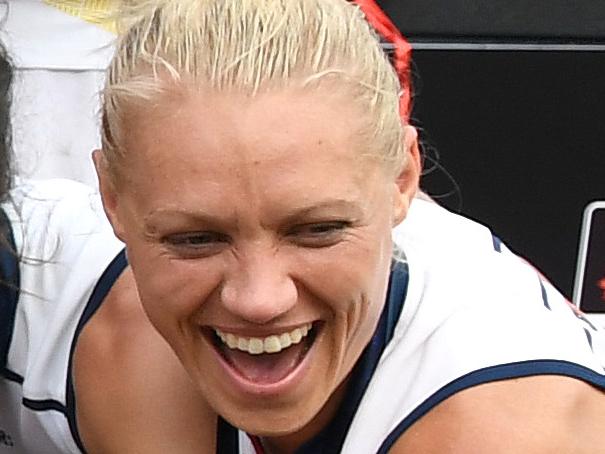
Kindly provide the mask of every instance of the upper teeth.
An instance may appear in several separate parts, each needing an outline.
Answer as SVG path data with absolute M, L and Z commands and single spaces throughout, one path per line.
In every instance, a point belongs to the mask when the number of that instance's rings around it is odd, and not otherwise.
M 255 355 L 266 353 L 277 353 L 284 349 L 301 342 L 303 338 L 307 336 L 312 326 L 312 322 L 286 333 L 271 335 L 263 338 L 251 337 L 243 337 L 230 333 L 225 333 L 217 329 L 215 331 L 218 337 L 231 349 L 237 349 Z

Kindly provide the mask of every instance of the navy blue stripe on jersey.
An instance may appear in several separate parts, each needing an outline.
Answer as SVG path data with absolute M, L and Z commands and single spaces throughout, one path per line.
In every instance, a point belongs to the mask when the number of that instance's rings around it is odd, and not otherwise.
M 61 403 L 55 400 L 50 399 L 42 400 L 35 400 L 26 398 L 22 398 L 22 403 L 25 407 L 31 410 L 39 412 L 48 411 L 57 411 L 65 415 L 67 414 L 67 410 L 65 406 Z
M 502 252 L 502 241 L 497 236 L 493 235 L 492 234 L 492 239 L 494 250 L 498 252 Z
M 352 371 L 345 396 L 336 416 L 317 436 L 306 442 L 295 454 L 331 454 L 340 452 L 350 426 L 357 411 L 358 407 L 377 366 L 379 360 L 385 348 L 392 338 L 402 310 L 407 292 L 409 276 L 408 263 L 396 261 L 392 265 L 386 301 L 374 334 Z M 236 430 L 229 432 L 223 427 L 218 433 L 220 437 L 217 441 L 220 454 L 238 454 L 239 450 Z M 221 424 L 229 425 L 228 423 L 219 421 L 219 429 Z
M 0 208 L 0 318 L 0 370 L 5 378 L 14 374 L 7 370 L 8 354 L 13 334 L 15 317 L 19 296 L 20 283 L 19 262 L 19 258 L 17 254 L 14 238 L 10 221 L 3 209 Z
M 393 262 L 389 283 L 388 291 L 386 299 L 387 302 L 383 311 L 385 318 L 383 343 L 380 355 L 388 343 L 392 340 L 395 329 L 399 321 L 407 293 L 409 277 L 409 271 L 407 262 Z M 378 323 L 380 327 L 381 322 Z
M 0 376 L 6 379 L 6 380 L 14 382 L 22 385 L 24 381 L 24 377 L 12 371 L 7 368 L 2 368 L 4 369 L 0 369 Z
M 597 327 L 581 313 L 579 313 L 575 311 L 572 310 L 573 312 L 576 317 L 587 325 L 594 331 L 598 331 Z
M 216 454 L 239 454 L 239 439 L 238 430 L 231 425 L 219 416 L 217 426 L 217 447 Z
M 605 376 L 585 367 L 571 362 L 556 360 L 531 360 L 493 366 L 474 371 L 451 382 L 443 387 L 427 399 L 402 420 L 383 442 L 376 454 L 386 454 L 408 428 L 436 406 L 448 398 L 461 391 L 482 384 L 516 378 L 543 375 L 549 375 L 564 376 L 578 379 L 605 390 Z
M 584 328 L 584 331 L 587 338 L 587 340 L 592 351 L 593 347 L 592 336 L 588 330 L 589 329 Z
M 541 289 L 541 294 L 544 305 L 547 309 L 551 310 L 551 308 L 548 299 L 547 293 L 543 282 L 541 278 L 539 278 L 539 281 Z
M 72 378 L 73 363 L 73 359 L 75 348 L 79 335 L 86 324 L 99 308 L 116 281 L 127 266 L 126 250 L 122 250 L 111 262 L 102 274 L 93 291 L 81 316 L 75 331 L 71 346 L 67 373 L 66 394 L 66 414 L 72 436 L 78 447 L 84 453 L 86 452 L 82 443 L 77 427 L 75 408 L 76 408 L 75 395 Z

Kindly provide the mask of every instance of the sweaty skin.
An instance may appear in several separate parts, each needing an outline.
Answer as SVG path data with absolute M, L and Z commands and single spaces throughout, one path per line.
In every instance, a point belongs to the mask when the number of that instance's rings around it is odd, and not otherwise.
M 534 376 L 484 384 L 461 392 L 451 397 L 439 405 L 408 429 L 389 452 L 396 454 L 424 453 L 429 454 L 511 454 L 515 453 L 532 454 L 584 454 L 605 453 L 602 423 L 605 419 L 605 394 L 582 381 L 566 377 L 554 376 Z
M 74 379 L 78 429 L 88 453 L 205 454 L 215 454 L 216 417 L 195 388 L 173 352 L 149 322 L 142 309 L 131 270 L 127 268 L 116 282 L 100 308 L 82 331 L 74 354 Z

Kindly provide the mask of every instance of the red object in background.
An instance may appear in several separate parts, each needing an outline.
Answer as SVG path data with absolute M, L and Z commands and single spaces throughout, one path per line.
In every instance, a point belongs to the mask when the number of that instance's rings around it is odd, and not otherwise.
M 353 2 L 359 6 L 366 16 L 367 20 L 382 37 L 394 46 L 394 55 L 393 64 L 400 81 L 402 92 L 400 99 L 400 113 L 405 122 L 408 123 L 411 107 L 411 79 L 410 74 L 411 46 L 401 33 L 386 14 L 374 0 L 353 0 Z
M 601 289 L 602 293 L 601 295 L 601 299 L 605 302 L 605 277 L 603 277 L 603 278 L 599 280 L 597 286 Z

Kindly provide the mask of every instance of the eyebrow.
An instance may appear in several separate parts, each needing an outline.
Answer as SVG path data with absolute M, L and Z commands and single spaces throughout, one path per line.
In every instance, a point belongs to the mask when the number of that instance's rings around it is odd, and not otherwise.
M 329 199 L 317 204 L 306 207 L 302 207 L 297 209 L 291 213 L 287 214 L 284 218 L 285 221 L 290 221 L 314 215 L 315 214 L 322 214 L 321 212 L 325 210 L 336 210 L 342 213 L 344 213 L 358 217 L 362 212 L 361 208 L 357 202 L 345 199 Z
M 216 228 L 224 228 L 228 225 L 232 226 L 238 224 L 237 216 L 233 215 L 223 217 L 219 217 L 209 214 L 201 209 L 189 210 L 191 209 L 158 208 L 143 217 L 143 223 L 146 231 L 151 232 L 155 230 L 154 225 L 158 220 L 179 218 L 185 220 L 210 226 Z M 362 214 L 362 209 L 360 205 L 352 200 L 344 199 L 329 199 L 316 204 L 308 206 L 303 206 L 294 208 L 279 219 L 277 224 L 288 224 L 309 217 L 316 215 L 326 215 L 325 211 L 337 211 L 336 215 L 340 216 L 345 215 L 350 217 L 359 218 Z
M 216 228 L 222 228 L 231 223 L 237 221 L 236 217 L 222 218 L 210 214 L 199 209 L 193 210 L 188 209 L 166 208 L 158 208 L 143 216 L 143 224 L 145 232 L 153 233 L 156 229 L 156 223 L 166 220 L 170 221 L 175 219 L 193 223 L 207 225 Z

